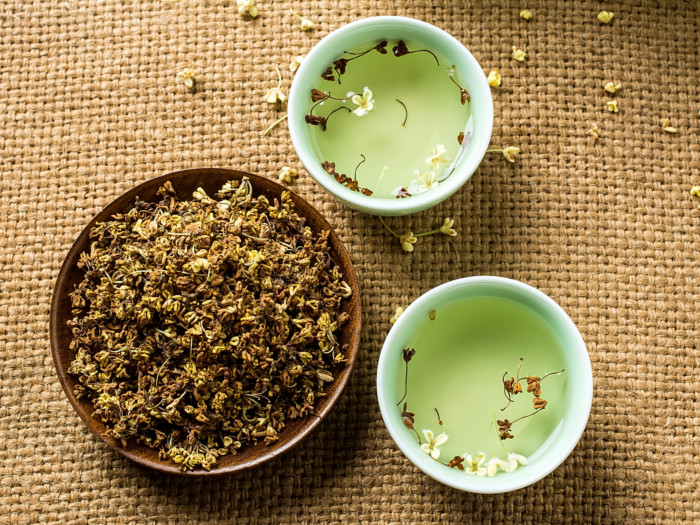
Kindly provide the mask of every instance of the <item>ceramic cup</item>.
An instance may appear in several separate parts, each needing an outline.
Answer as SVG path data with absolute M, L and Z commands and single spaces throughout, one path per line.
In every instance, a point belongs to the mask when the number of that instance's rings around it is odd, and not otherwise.
M 484 156 L 490 140 L 493 122 L 493 105 L 491 93 L 483 71 L 474 57 L 459 41 L 444 31 L 428 23 L 409 18 L 392 16 L 382 16 L 360 20 L 342 27 L 323 38 L 307 55 L 295 75 L 289 98 L 289 128 L 294 148 L 307 171 L 324 189 L 352 208 L 371 214 L 389 216 L 416 213 L 436 205 L 456 192 L 473 174 Z M 389 40 L 388 52 L 392 53 L 391 46 L 399 40 L 404 40 L 434 51 L 459 71 L 463 87 L 470 95 L 471 115 L 467 127 L 471 133 L 466 147 L 459 157 L 450 176 L 436 188 L 405 198 L 368 196 L 341 185 L 321 167 L 324 160 L 315 148 L 311 130 L 305 119 L 310 106 L 310 93 L 327 67 L 349 50 L 357 50 L 366 45 L 371 46 L 382 40 Z M 407 155 L 399 148 L 386 153 L 388 157 L 395 155 Z M 455 87 L 455 94 L 459 97 L 459 90 Z
M 407 458 L 426 474 L 446 485 L 465 491 L 480 493 L 501 493 L 516 490 L 534 483 L 549 474 L 569 456 L 584 431 L 591 407 L 593 386 L 590 360 L 582 338 L 569 316 L 550 298 L 533 287 L 517 281 L 498 277 L 479 276 L 465 278 L 446 283 L 422 295 L 407 308 L 392 327 L 381 350 L 377 375 L 378 400 L 383 418 L 390 435 Z M 425 444 L 424 425 L 430 426 L 435 437 L 442 431 L 451 439 L 461 439 L 450 433 L 454 423 L 469 421 L 471 410 L 485 405 L 489 414 L 493 411 L 494 427 L 465 427 L 465 432 L 487 432 L 493 448 L 487 455 L 497 455 L 506 460 L 494 421 L 508 416 L 499 409 L 508 402 L 502 391 L 502 369 L 509 369 L 506 378 L 516 375 L 517 357 L 524 357 L 523 370 L 538 363 L 533 353 L 528 355 L 528 348 L 537 346 L 537 341 L 549 341 L 539 357 L 565 369 L 563 373 L 544 378 L 541 384 L 542 398 L 548 398 L 548 406 L 542 412 L 513 425 L 514 439 L 505 439 L 502 445 L 515 452 L 526 431 L 539 432 L 544 421 L 549 425 L 526 456 L 527 463 L 510 472 L 498 469 L 496 475 L 470 475 L 464 470 L 447 466 L 433 459 L 418 443 L 418 434 Z M 481 379 L 480 360 L 499 356 L 489 343 L 496 340 L 511 341 L 516 348 L 504 359 L 503 368 L 489 374 L 487 384 L 496 388 L 495 400 L 485 394 L 459 400 L 459 420 L 444 408 L 440 425 L 432 404 L 444 406 L 447 402 L 440 391 L 455 378 L 465 385 Z M 403 352 L 408 347 L 416 351 L 408 366 L 435 368 L 441 375 L 426 387 L 416 384 L 427 368 L 408 369 L 408 412 L 415 412 L 415 432 L 405 425 L 401 400 L 405 378 Z M 526 413 L 532 411 L 533 394 L 526 391 L 527 385 L 523 379 L 523 392 L 512 397 Z M 452 370 L 444 366 L 443 353 L 450 352 L 472 352 L 456 359 Z M 433 323 L 440 323 L 442 315 L 443 325 L 436 325 L 441 341 L 424 340 Z M 424 388 L 426 399 L 411 397 L 411 387 Z M 450 340 L 449 333 L 453 332 L 456 350 L 443 342 Z M 438 457 L 444 464 L 454 457 L 450 454 Z M 452 443 L 457 455 L 463 454 L 459 443 Z M 555 370 L 536 370 L 538 376 Z M 517 320 L 512 312 L 521 312 Z M 422 363 L 417 359 L 422 351 Z

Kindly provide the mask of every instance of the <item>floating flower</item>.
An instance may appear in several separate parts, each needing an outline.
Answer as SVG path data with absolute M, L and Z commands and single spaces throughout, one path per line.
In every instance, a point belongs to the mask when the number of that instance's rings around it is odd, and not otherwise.
M 618 113 L 618 105 L 616 100 L 611 100 L 613 101 L 607 101 L 606 104 L 608 111 L 612 113 Z
M 238 9 L 239 14 L 244 15 L 250 16 L 251 18 L 255 18 L 258 16 L 258 12 L 257 8 L 254 4 L 254 0 L 237 0 L 236 2 Z
M 290 64 L 290 71 L 294 72 L 299 68 L 305 57 L 305 56 L 301 55 L 297 55 L 299 56 L 294 57 Z
M 487 474 L 487 468 L 482 466 L 485 460 L 485 454 L 482 452 L 478 452 L 477 456 L 473 459 L 471 455 L 462 455 L 465 459 L 465 472 L 470 475 L 476 475 L 482 477 Z
M 520 150 L 518 147 L 513 146 L 509 146 L 509 147 L 503 149 L 502 153 L 503 153 L 504 158 L 508 161 L 512 163 L 515 161 L 515 156 L 519 154 Z
M 283 166 L 279 174 L 279 181 L 287 183 L 292 183 L 295 177 L 297 177 L 298 173 L 296 169 L 287 166 Z
M 421 445 L 421 449 L 432 457 L 432 458 L 437 460 L 440 456 L 440 451 L 438 447 L 444 444 L 448 440 L 448 436 L 444 433 L 440 433 L 436 438 L 431 430 L 425 430 L 424 428 L 423 433 L 427 442 Z
M 454 220 L 450 218 L 445 218 L 443 223 L 441 227 L 439 229 L 440 233 L 451 236 L 456 236 L 457 232 L 451 227 L 454 225 Z
M 426 175 L 420 174 L 419 175 L 420 180 L 424 182 L 418 186 L 418 192 L 422 193 L 427 191 L 438 187 L 439 183 L 436 176 L 435 172 L 429 171 Z
M 402 314 L 404 312 L 404 308 L 400 306 L 397 306 L 394 315 L 390 318 L 390 322 L 393 326 L 398 319 Z
M 509 473 L 514 472 L 518 468 L 518 464 L 523 465 L 527 465 L 528 463 L 527 458 L 521 455 L 514 453 L 508 453 L 506 457 L 506 466 L 504 470 Z
M 612 94 L 621 89 L 622 87 L 621 83 L 615 83 L 611 81 L 611 82 L 606 83 L 604 87 L 604 90 Z
M 368 112 L 372 110 L 374 106 L 374 102 L 372 99 L 373 93 L 368 87 L 364 87 L 363 93 L 362 95 L 356 94 L 352 96 L 352 102 L 358 106 L 354 111 L 355 115 L 362 117 Z
M 487 462 L 485 466 L 487 471 L 487 476 L 492 477 L 496 475 L 499 469 L 506 472 L 506 468 L 507 464 L 506 461 L 494 456 Z
M 449 160 L 446 155 L 446 150 L 445 146 L 441 144 L 437 144 L 432 151 L 433 155 L 432 155 L 426 159 L 426 163 L 430 164 L 432 170 L 436 170 L 440 168 L 440 164 L 448 164 Z
M 300 25 L 302 30 L 304 31 L 308 31 L 314 28 L 314 23 L 310 20 L 309 19 L 304 17 L 300 14 L 292 10 L 290 10 L 291 14 L 300 20 Z
M 530 20 L 532 18 L 532 14 L 530 10 L 526 9 L 520 11 L 519 16 L 524 19 L 526 20 Z
M 194 89 L 195 76 L 197 75 L 197 71 L 189 68 L 186 68 L 178 73 L 177 74 L 178 78 L 182 79 L 184 85 L 189 89 Z
M 278 77 L 278 84 L 275 88 L 271 88 L 265 95 L 263 99 L 266 102 L 272 104 L 285 102 L 286 96 L 283 92 L 281 88 L 281 81 L 282 83 L 281 74 L 279 68 L 275 67 Z
M 512 46 L 512 55 L 515 60 L 522 62 L 524 61 L 526 57 L 526 53 L 522 50 L 517 48 L 516 46 Z
M 611 12 L 605 11 L 600 11 L 597 16 L 598 21 L 604 24 L 609 24 L 615 15 Z
M 487 78 L 487 80 L 488 84 L 492 87 L 500 87 L 501 85 L 501 76 L 498 70 L 491 70 Z
M 400 236 L 399 239 L 403 250 L 407 252 L 413 252 L 413 244 L 417 243 L 417 239 L 412 232 L 408 232 L 405 234 Z

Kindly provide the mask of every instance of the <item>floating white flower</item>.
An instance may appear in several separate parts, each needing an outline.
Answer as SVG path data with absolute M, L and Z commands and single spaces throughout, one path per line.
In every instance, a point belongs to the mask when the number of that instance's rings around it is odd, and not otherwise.
M 419 174 L 419 178 L 424 183 L 418 186 L 418 192 L 424 192 L 437 187 L 439 184 L 436 177 L 435 172 L 431 171 L 424 175 Z
M 437 460 L 440 456 L 440 451 L 438 447 L 444 444 L 448 439 L 447 435 L 443 433 L 435 437 L 432 431 L 423 429 L 423 433 L 427 442 L 421 445 L 421 450 L 429 454 L 432 458 Z
M 374 102 L 372 99 L 373 93 L 368 87 L 364 87 L 363 95 L 355 94 L 352 98 L 352 102 L 358 106 L 353 112 L 358 116 L 364 116 L 368 112 L 372 110 L 374 106 Z
M 506 466 L 505 471 L 510 473 L 515 471 L 518 467 L 518 464 L 523 465 L 527 465 L 528 463 L 527 458 L 521 455 L 514 453 L 508 453 L 506 459 Z
M 437 144 L 433 149 L 433 155 L 427 158 L 426 161 L 430 165 L 432 170 L 436 170 L 440 168 L 440 164 L 447 164 L 449 161 L 446 154 L 446 150 L 445 146 L 441 144 Z
M 506 465 L 507 465 L 506 461 L 494 456 L 486 463 L 487 475 L 491 477 L 495 476 L 499 468 L 504 471 L 506 470 Z
M 482 477 L 487 474 L 487 468 L 482 466 L 485 460 L 486 455 L 482 452 L 478 452 L 478 454 L 474 458 L 470 455 L 464 454 L 463 456 L 465 459 L 465 472 L 470 475 L 476 475 Z

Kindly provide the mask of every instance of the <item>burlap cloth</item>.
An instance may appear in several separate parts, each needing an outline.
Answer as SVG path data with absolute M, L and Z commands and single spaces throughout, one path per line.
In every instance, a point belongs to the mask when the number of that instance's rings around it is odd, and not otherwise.
M 690 196 L 691 186 L 700 184 L 699 9 L 696 2 L 579 2 L 349 1 L 257 1 L 261 16 L 255 21 L 239 17 L 234 0 L 57 1 L 5 1 L 0 9 L 0 213 L 0 521 L 4 523 L 447 523 L 647 523 L 700 522 L 699 408 L 700 198 Z M 353 380 L 333 414 L 298 449 L 253 471 L 213 480 L 198 481 L 162 476 L 142 469 L 112 451 L 89 432 L 71 408 L 57 380 L 48 344 L 48 316 L 52 285 L 68 248 L 89 219 L 113 198 L 142 181 L 173 170 L 197 166 L 234 167 L 274 178 L 283 165 L 298 167 L 302 173 L 293 187 L 325 213 L 348 247 L 360 277 L 363 294 L 363 343 Z M 591 356 L 595 385 L 593 406 L 587 429 L 571 457 L 545 479 L 528 488 L 507 495 L 481 496 L 452 490 L 423 475 L 397 449 L 382 422 L 376 400 L 375 374 L 379 352 L 395 306 L 406 305 L 433 286 L 459 277 L 485 274 L 508 276 L 538 287 L 562 305 L 580 329 Z M 486 72 L 497 67 L 503 75 L 503 87 L 493 89 L 495 108 L 493 147 L 517 145 L 522 151 L 513 165 L 497 154 L 488 154 L 471 180 L 452 198 L 427 213 L 389 221 L 398 231 L 425 231 L 451 216 L 460 235 L 423 238 L 408 255 L 373 217 L 351 211 L 320 190 L 298 164 L 285 123 L 265 138 L 260 132 L 283 113 L 260 100 L 276 81 L 273 65 L 281 67 L 287 92 L 292 76 L 288 65 L 293 56 L 306 53 L 324 34 L 354 19 L 381 14 L 399 14 L 429 21 L 453 34 L 471 50 Z M 198 91 L 189 94 L 175 76 L 184 66 L 198 70 Z M 297 9 L 315 21 L 315 30 L 303 33 L 289 9 Z M 604 26 L 595 19 L 601 8 L 614 12 L 614 22 Z M 611 97 L 601 87 L 610 80 L 622 82 L 622 90 Z M 527 52 L 524 64 L 511 59 L 512 44 Z M 603 133 L 597 142 L 588 132 L 595 121 Z M 619 114 L 607 112 L 605 101 L 618 100 Z M 534 14 L 529 22 L 517 17 L 524 6 Z M 662 131 L 665 117 L 678 133 Z

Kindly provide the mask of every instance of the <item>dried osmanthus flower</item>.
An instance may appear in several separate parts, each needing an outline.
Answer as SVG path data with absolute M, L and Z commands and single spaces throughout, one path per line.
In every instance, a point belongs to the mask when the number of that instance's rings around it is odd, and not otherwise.
M 278 77 L 278 81 L 277 86 L 268 90 L 263 98 L 264 101 L 271 104 L 282 103 L 286 101 L 286 96 L 282 90 L 281 87 L 282 80 L 281 75 L 279 68 L 275 66 L 275 70 Z
M 193 91 L 195 84 L 195 78 L 198 72 L 190 68 L 186 68 L 179 72 L 178 71 L 177 77 L 181 79 L 186 88 Z
M 304 55 L 298 55 L 294 57 L 290 63 L 290 71 L 295 72 L 296 72 L 298 68 L 299 68 L 305 57 Z
M 347 359 L 336 337 L 348 318 L 341 305 L 352 292 L 331 258 L 327 231 L 315 234 L 295 209 L 289 193 L 284 191 L 279 201 L 253 195 L 249 180 L 229 182 L 212 197 L 199 188 L 190 200 L 180 200 L 169 181 L 159 190 L 156 202 L 137 201 L 131 209 L 93 227 L 90 249 L 81 255 L 78 265 L 85 275 L 71 294 L 73 320 L 68 323 L 73 335 L 69 348 L 76 354 L 68 371 L 77 378 L 76 397 L 90 400 L 107 429 L 105 434 L 125 445 L 131 440 L 157 450 L 163 459 L 169 458 L 183 469 L 212 468 L 218 458 L 251 444 L 275 442 L 288 421 L 313 413 L 317 400 L 325 396 L 324 385 L 332 381 L 336 368 Z
M 612 20 L 614 16 L 614 13 L 603 10 L 598 13 L 597 18 L 600 23 L 605 24 L 609 24 Z
M 500 87 L 501 85 L 502 78 L 500 73 L 499 73 L 497 69 L 495 70 L 491 70 L 488 75 L 487 80 L 488 84 L 492 87 Z
M 418 240 L 418 238 L 439 233 L 450 236 L 456 236 L 457 232 L 451 227 L 454 225 L 454 221 L 449 218 L 445 218 L 442 225 L 440 227 L 430 231 L 414 234 L 410 231 L 402 235 L 399 234 L 389 227 L 383 217 L 379 216 L 380 221 L 390 234 L 397 238 L 404 252 L 413 252 L 413 246 Z
M 606 101 L 606 106 L 609 112 L 614 113 L 618 113 L 619 110 L 617 100 Z
M 525 20 L 529 20 L 532 18 L 532 14 L 530 10 L 529 9 L 525 9 L 520 11 L 519 16 Z
M 278 177 L 281 182 L 292 183 L 298 175 L 298 171 L 294 168 L 289 167 L 284 165 L 281 170 Z
M 303 31 L 308 31 L 314 28 L 314 23 L 309 19 L 294 11 L 290 9 L 290 13 L 300 21 L 300 26 Z
M 490 149 L 486 152 L 497 153 L 502 153 L 503 157 L 508 161 L 514 164 L 515 160 L 515 157 L 519 154 L 520 150 L 517 146 L 508 146 L 510 147 L 495 149 Z
M 238 13 L 242 15 L 248 16 L 252 18 L 256 18 L 258 16 L 258 12 L 257 8 L 254 3 L 254 0 L 236 0 L 236 4 L 238 8 Z
M 606 83 L 604 86 L 604 90 L 612 94 L 613 94 L 623 88 L 621 83 L 616 83 L 611 81 L 611 82 Z
M 394 315 L 390 318 L 390 324 L 395 324 L 399 317 L 403 314 L 404 310 L 404 308 L 400 306 L 399 306 L 397 307 L 396 307 Z
M 678 129 L 670 125 L 670 120 L 666 117 L 662 122 L 662 130 L 668 133 L 677 133 Z
M 546 407 L 547 401 L 541 398 L 541 382 L 547 377 L 565 372 L 565 369 L 555 372 L 548 373 L 541 377 L 537 376 L 532 376 L 520 377 L 520 373 L 523 362 L 521 357 L 517 370 L 516 375 L 507 379 L 508 371 L 506 370 L 502 378 L 504 394 L 508 402 L 500 411 L 505 411 L 514 400 L 514 396 L 523 392 L 523 388 L 520 382 L 525 379 L 527 383 L 527 392 L 533 394 L 533 400 L 534 412 L 511 421 L 507 419 L 496 421 L 500 440 L 511 439 L 515 436 L 511 433 L 512 425 L 516 422 L 535 415 Z
M 522 50 L 513 45 L 512 48 L 512 57 L 517 61 L 523 62 L 526 58 L 526 53 Z

